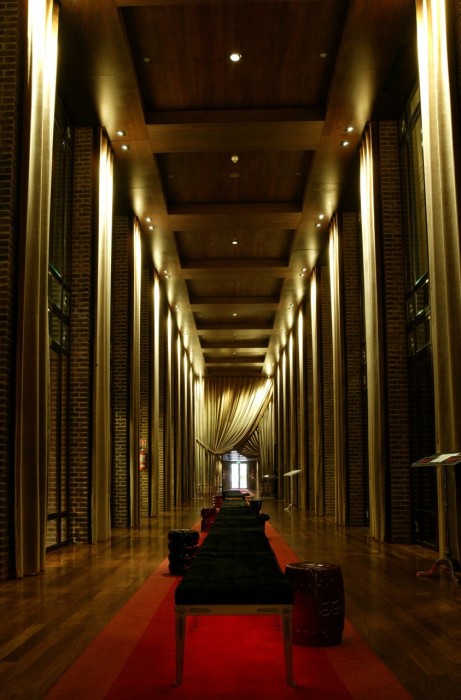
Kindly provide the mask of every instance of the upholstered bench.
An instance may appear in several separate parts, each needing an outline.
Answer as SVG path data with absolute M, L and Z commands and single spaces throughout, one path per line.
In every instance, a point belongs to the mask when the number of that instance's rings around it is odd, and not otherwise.
M 225 508 L 226 500 L 217 518 L 190 567 L 175 591 L 176 635 L 176 684 L 182 684 L 187 616 L 216 615 L 276 615 L 281 617 L 287 683 L 293 686 L 292 627 L 293 587 L 281 570 L 268 540 L 248 506 L 244 506 L 250 518 L 240 515 L 235 507 Z

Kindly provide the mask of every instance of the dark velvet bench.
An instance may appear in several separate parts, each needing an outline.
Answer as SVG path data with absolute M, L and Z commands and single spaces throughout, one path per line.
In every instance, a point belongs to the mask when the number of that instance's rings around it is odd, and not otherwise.
M 293 685 L 292 630 L 293 587 L 281 570 L 268 540 L 256 517 L 247 504 L 241 506 L 235 501 L 225 501 L 219 513 L 193 562 L 175 591 L 176 637 L 176 685 L 182 684 L 187 616 L 216 615 L 275 615 L 281 618 L 287 684 Z

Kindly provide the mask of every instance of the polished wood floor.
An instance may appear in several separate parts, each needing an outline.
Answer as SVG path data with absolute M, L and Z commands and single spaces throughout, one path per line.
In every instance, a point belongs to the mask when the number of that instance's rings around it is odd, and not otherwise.
M 461 698 L 461 585 L 452 582 L 444 570 L 429 578 L 416 577 L 416 571 L 429 568 L 435 557 L 431 551 L 415 546 L 379 544 L 369 540 L 366 529 L 339 528 L 327 520 L 300 511 L 286 512 L 282 502 L 266 499 L 263 510 L 270 514 L 272 523 L 300 558 L 307 561 L 331 561 L 341 565 L 346 592 L 346 614 L 368 643 L 393 671 L 416 700 Z M 199 521 L 201 507 L 210 503 L 195 500 L 188 506 L 144 522 L 139 530 L 115 530 L 110 542 L 89 546 L 73 546 L 48 555 L 46 574 L 36 577 L 0 583 L 0 699 L 42 699 L 49 688 L 166 556 L 168 530 L 178 527 L 190 527 Z

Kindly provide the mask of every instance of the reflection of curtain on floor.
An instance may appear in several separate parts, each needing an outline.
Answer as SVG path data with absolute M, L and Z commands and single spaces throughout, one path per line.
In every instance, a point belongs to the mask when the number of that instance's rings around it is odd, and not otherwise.
M 57 56 L 58 6 L 50 0 L 28 3 L 28 74 L 25 83 L 27 88 L 25 118 L 29 125 L 23 136 L 23 149 L 27 159 L 27 190 L 23 208 L 27 213 L 22 226 L 20 275 L 18 301 L 18 334 L 15 455 L 15 527 L 16 577 L 35 574 L 44 569 L 45 561 L 47 506 L 48 373 L 49 369 L 48 338 L 48 248 L 49 237 L 53 134 Z
M 244 379 L 212 378 L 197 381 L 195 394 L 196 404 L 196 436 L 197 442 L 196 459 L 196 483 L 211 485 L 214 481 L 214 477 L 216 458 L 231 450 L 243 447 L 257 428 L 268 407 L 273 389 L 272 379 Z

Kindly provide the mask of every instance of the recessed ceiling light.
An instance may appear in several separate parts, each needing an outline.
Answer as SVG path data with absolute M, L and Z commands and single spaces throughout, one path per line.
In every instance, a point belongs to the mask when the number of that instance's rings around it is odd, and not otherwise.
M 229 57 L 231 61 L 235 63 L 240 61 L 242 57 L 242 55 L 241 54 L 237 52 L 233 52 Z
M 144 57 L 143 60 L 145 63 L 149 63 L 151 59 L 148 57 Z
M 231 156 L 231 160 L 235 165 L 238 162 L 239 158 L 239 156 L 235 154 Z
M 130 150 L 130 146 L 127 144 L 122 144 L 121 146 L 121 150 L 127 151 Z
M 122 129 L 120 129 L 116 131 L 116 135 L 121 137 L 122 136 L 126 135 L 126 131 Z
M 343 147 L 346 147 L 350 145 L 350 141 L 348 140 L 343 140 L 340 145 Z
M 229 174 L 229 177 L 233 179 L 236 179 L 240 177 L 240 173 L 234 171 Z
M 319 214 L 318 217 L 321 221 L 322 220 L 324 219 L 324 214 L 322 213 L 323 214 Z
M 328 52 L 322 52 L 318 55 L 322 58 L 326 58 L 328 54 L 326 53 Z
M 148 228 L 148 230 L 154 230 L 154 226 L 153 225 L 149 225 Z
M 316 225 L 316 227 L 321 227 L 321 223 L 319 222 L 317 222 Z
M 237 316 L 237 313 L 234 313 L 232 314 L 234 318 L 235 317 Z
M 348 133 L 352 133 L 354 130 L 354 126 L 350 125 L 346 127 L 345 132 Z
M 152 220 L 152 218 L 150 217 L 146 217 L 146 222 L 150 223 Z

